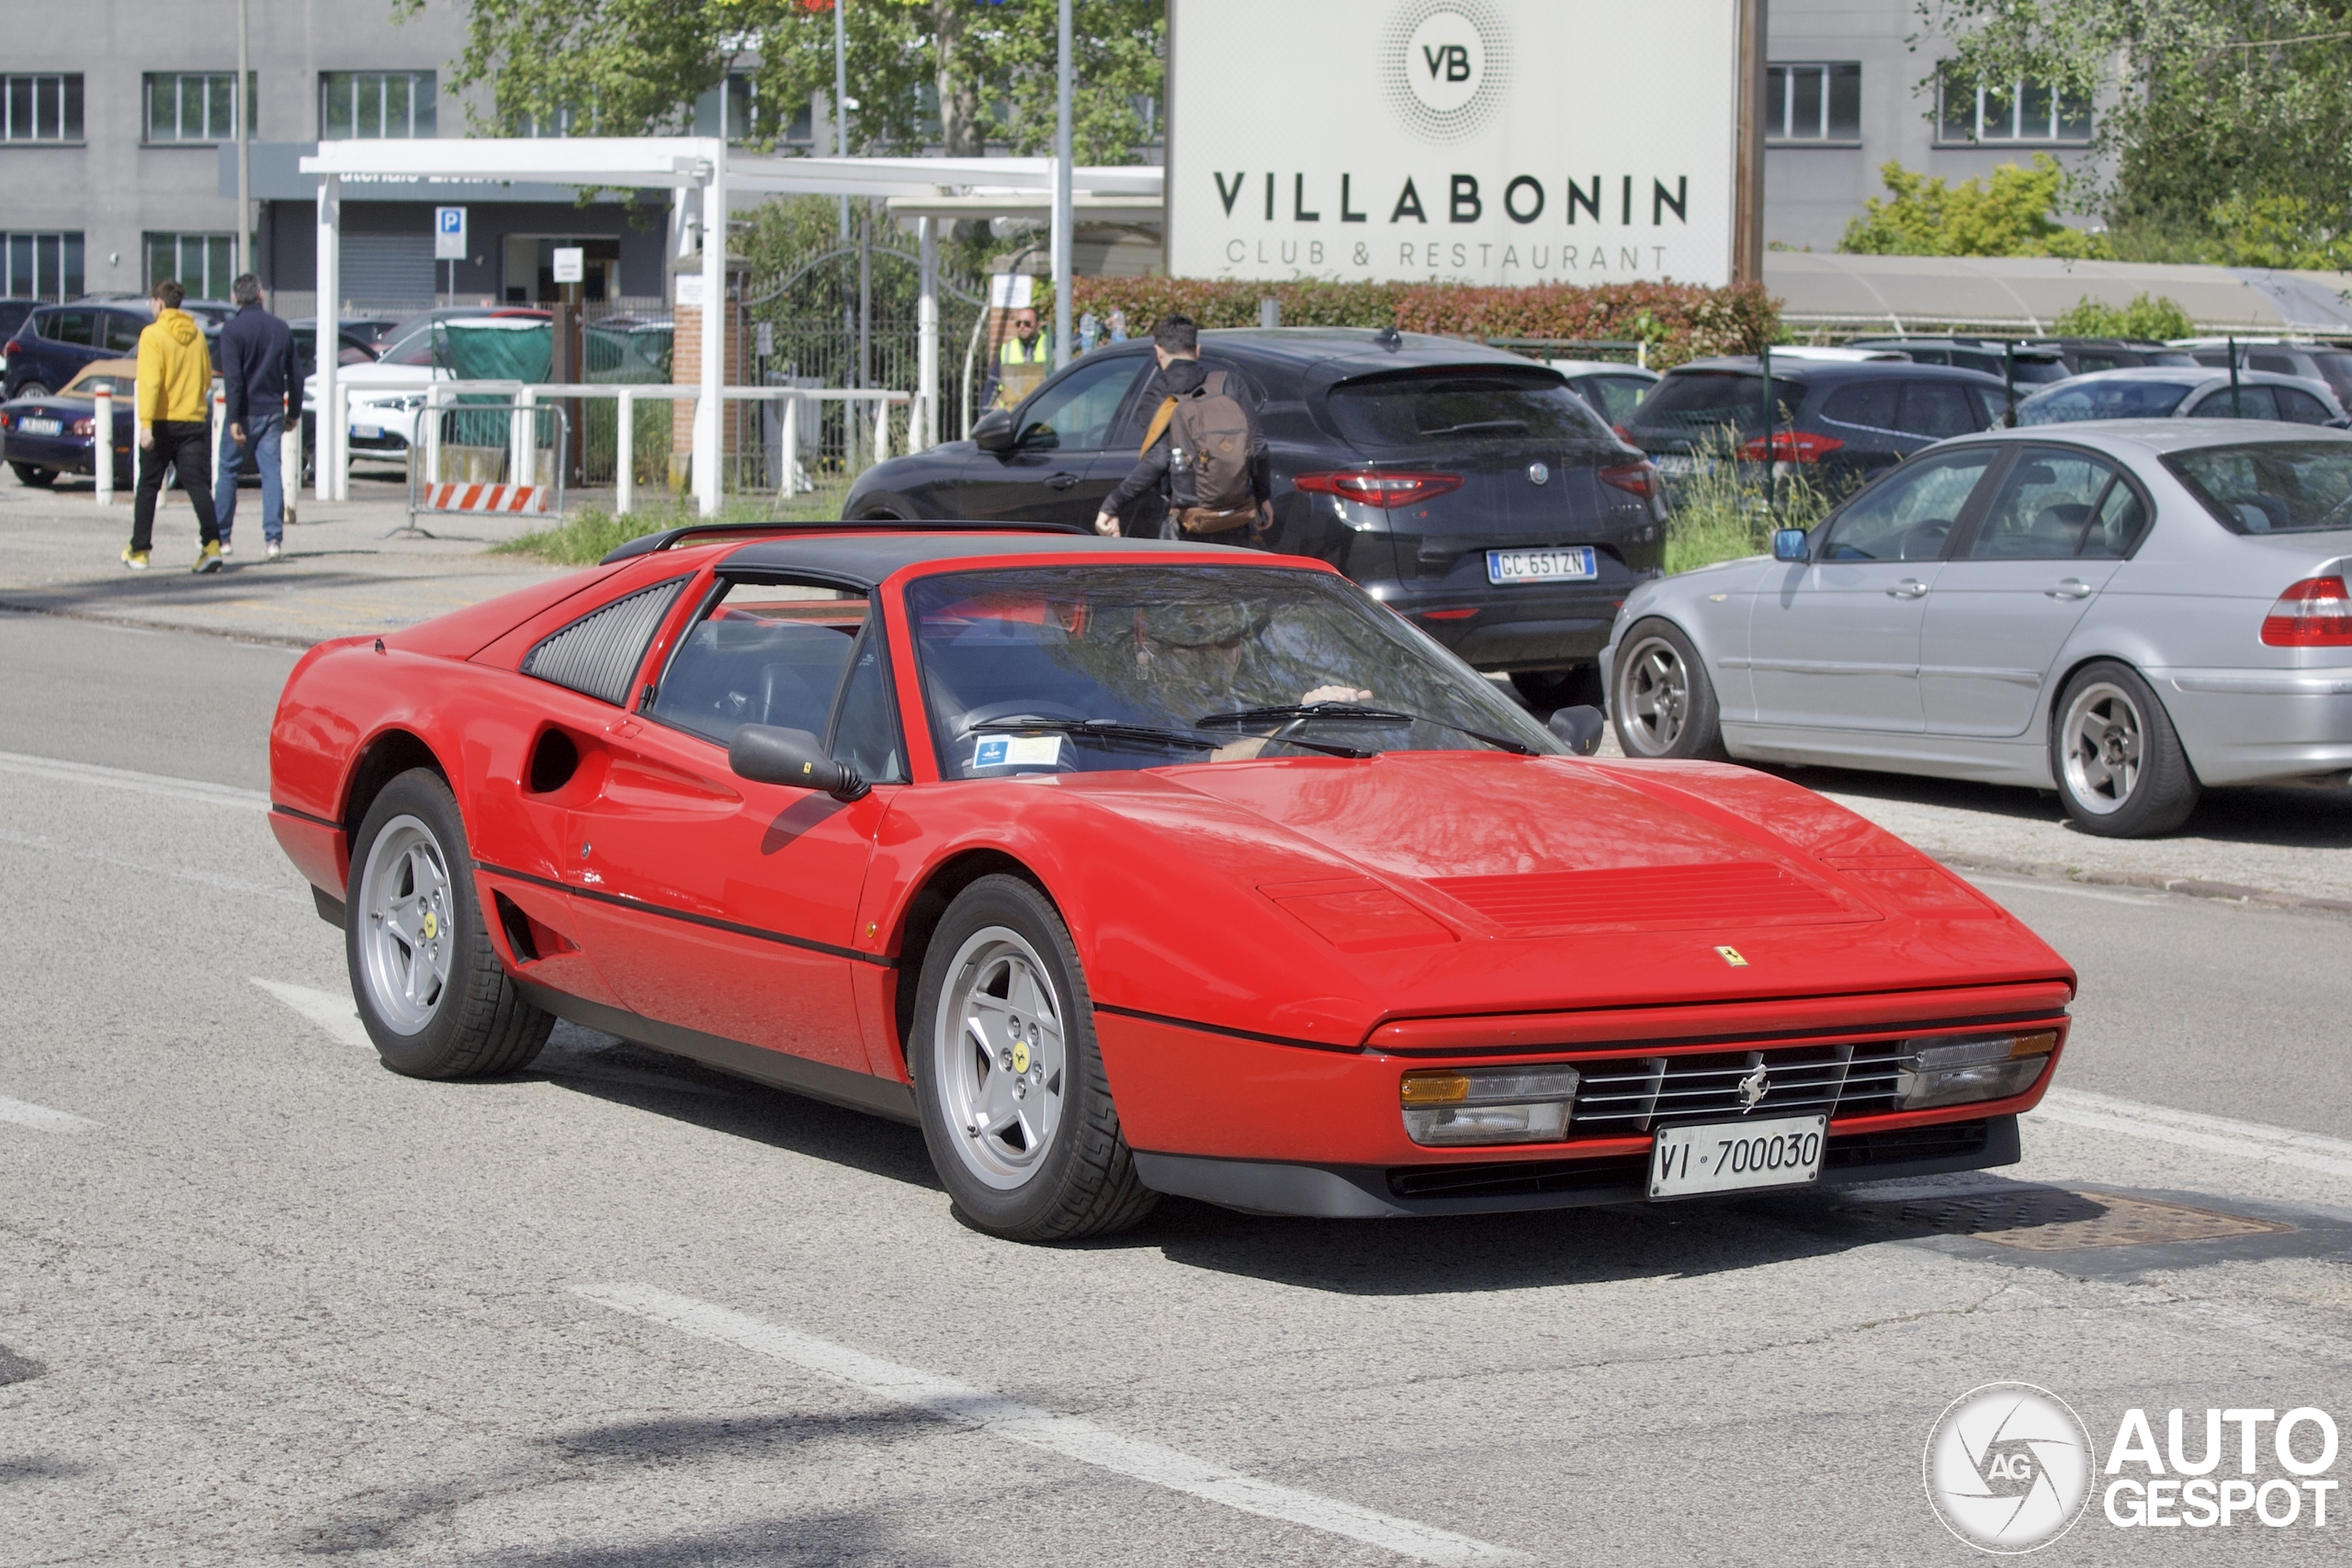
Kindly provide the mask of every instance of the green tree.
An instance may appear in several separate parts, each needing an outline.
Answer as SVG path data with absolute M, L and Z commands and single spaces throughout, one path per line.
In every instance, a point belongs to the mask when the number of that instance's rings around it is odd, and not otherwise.
M 1973 177 L 1954 187 L 1889 161 L 1880 171 L 1889 197 L 1866 200 L 1864 213 L 1850 221 L 1838 248 L 1846 253 L 1913 255 L 2090 257 L 2106 254 L 2101 238 L 2063 225 L 2053 218 L 2066 173 L 2048 153 L 2035 153 L 2030 169 L 2005 163 L 1984 182 Z
M 492 107 L 478 123 L 498 132 L 569 114 L 576 133 L 608 135 L 673 133 L 687 128 L 695 98 L 723 82 L 730 69 L 754 62 L 762 102 L 786 107 L 761 130 L 767 141 L 814 95 L 831 98 L 833 77 L 833 0 L 469 0 L 469 40 L 451 74 L 456 88 L 489 87 Z M 1051 152 L 1054 126 L 1057 0 L 849 0 L 843 12 L 853 152 L 907 152 L 935 144 L 951 155 L 975 155 L 995 148 L 1027 153 Z M 1073 153 L 1080 164 L 1134 163 L 1162 83 L 1163 6 L 1155 0 L 1077 0 L 1074 19 Z M 412 12 L 424 0 L 398 0 Z
M 2122 308 L 2106 304 L 2086 296 L 2052 323 L 2052 330 L 2055 335 L 2072 337 L 2109 337 L 2161 342 L 2194 335 L 2196 325 L 2182 307 L 2169 297 L 2154 297 L 2143 291 Z

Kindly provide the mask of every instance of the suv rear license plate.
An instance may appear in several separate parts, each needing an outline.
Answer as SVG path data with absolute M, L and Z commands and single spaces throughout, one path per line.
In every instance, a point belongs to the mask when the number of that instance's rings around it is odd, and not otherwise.
M 1655 1134 L 1647 1195 L 1654 1200 L 1725 1191 L 1807 1184 L 1819 1179 L 1826 1135 L 1826 1116 L 1817 1115 L 1693 1124 L 1662 1128 Z
M 1487 564 L 1490 583 L 1500 586 L 1518 583 L 1592 581 L 1597 575 L 1596 554 L 1592 547 L 1543 548 L 1487 551 Z
M 31 434 L 56 435 L 62 434 L 62 422 L 56 419 L 28 417 L 19 421 L 19 427 L 25 434 Z

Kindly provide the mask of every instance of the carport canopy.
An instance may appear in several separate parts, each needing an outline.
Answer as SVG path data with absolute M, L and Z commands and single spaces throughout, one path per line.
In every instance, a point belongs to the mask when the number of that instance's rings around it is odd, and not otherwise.
M 318 407 L 334 408 L 337 333 L 324 324 L 340 312 L 339 243 L 343 181 L 381 177 L 555 183 L 584 187 L 671 189 L 673 193 L 673 249 L 683 258 L 696 234 L 719 238 L 700 247 L 706 300 L 724 299 L 725 224 L 730 196 L 809 194 L 881 197 L 899 211 L 950 198 L 958 216 L 1034 211 L 1053 188 L 1055 161 L 1044 158 L 801 158 L 742 153 L 718 138 L 652 138 L 351 140 L 322 142 L 300 169 L 322 176 L 317 199 Z M 700 314 L 699 393 L 694 424 L 692 483 L 701 515 L 719 512 L 724 311 L 704 308 Z M 1163 186 L 1159 166 L 1074 167 L 1070 178 L 1076 205 L 1125 208 L 1157 202 Z M 932 434 L 937 430 L 937 328 L 935 216 L 918 217 L 922 265 L 919 403 Z M 326 416 L 317 421 L 319 499 L 339 499 L 346 432 Z

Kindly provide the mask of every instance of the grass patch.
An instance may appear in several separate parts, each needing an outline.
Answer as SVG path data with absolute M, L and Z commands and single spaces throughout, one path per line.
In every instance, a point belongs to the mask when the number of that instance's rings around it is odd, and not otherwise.
M 726 497 L 718 519 L 703 519 L 695 509 L 691 496 L 658 491 L 650 501 L 628 515 L 616 515 L 605 507 L 590 506 L 574 511 L 555 526 L 517 536 L 492 547 L 492 554 L 530 556 L 560 565 L 592 565 L 620 546 L 645 535 L 708 521 L 745 523 L 837 520 L 847 486 L 827 485 L 780 504 L 773 496 L 741 495 Z
M 1725 560 L 1769 553 L 1771 533 L 1779 527 L 1813 527 L 1829 509 L 1832 500 L 1794 465 L 1777 465 L 1784 471 L 1768 486 L 1760 464 L 1736 462 L 1729 437 L 1695 454 L 1697 470 L 1674 481 L 1666 534 L 1665 570 L 1671 575 Z

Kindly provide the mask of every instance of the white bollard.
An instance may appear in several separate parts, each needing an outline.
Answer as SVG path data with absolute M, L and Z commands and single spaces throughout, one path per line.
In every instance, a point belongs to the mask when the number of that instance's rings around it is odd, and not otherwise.
M 225 390 L 220 381 L 216 378 L 210 396 L 211 451 L 211 468 L 209 480 L 216 497 L 226 460 L 225 441 L 227 421 Z
M 95 497 L 98 506 L 110 506 L 113 499 L 114 482 L 114 400 L 110 382 L 101 382 L 96 384 L 93 422 L 93 453 Z
M 442 479 L 441 418 L 443 389 L 436 383 L 428 388 L 424 409 L 420 412 L 419 429 L 424 454 L 424 479 L 427 484 L 437 485 Z
M 796 496 L 801 492 L 798 456 L 800 399 L 795 395 L 782 399 L 780 480 L 779 494 L 785 497 Z
M 874 428 L 873 462 L 878 464 L 888 459 L 889 453 L 888 438 L 889 434 L 888 420 L 889 404 L 887 399 L 876 399 L 876 411 Z
M 329 461 L 327 472 L 332 487 L 332 499 L 340 502 L 348 501 L 349 455 L 349 387 L 338 378 L 334 387 L 332 416 L 320 434 L 322 457 Z
M 624 387 L 616 397 L 616 515 L 627 515 L 634 510 L 634 391 Z
M 288 400 L 292 406 L 287 416 L 280 441 L 280 484 L 282 495 L 282 523 L 289 526 L 296 524 L 303 451 L 299 393 Z
M 535 392 L 526 387 L 516 394 L 514 410 L 510 416 L 509 484 L 529 487 L 537 482 L 534 434 Z

